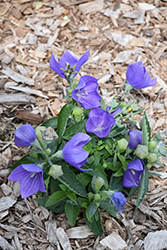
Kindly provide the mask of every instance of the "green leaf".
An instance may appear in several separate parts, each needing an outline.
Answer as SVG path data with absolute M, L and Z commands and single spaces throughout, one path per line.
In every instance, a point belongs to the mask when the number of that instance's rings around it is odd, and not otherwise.
M 143 116 L 142 123 L 142 144 L 148 146 L 148 144 L 151 139 L 151 130 L 148 119 L 147 118 L 146 113 L 145 111 Z
M 161 174 L 149 171 L 148 170 L 148 174 L 151 176 L 161 176 Z
M 63 191 L 58 191 L 54 193 L 50 196 L 49 197 L 45 205 L 45 207 L 49 207 L 55 204 L 60 201 L 65 199 L 67 196 L 65 192 Z
M 72 201 L 76 202 L 77 201 L 76 194 L 72 192 L 68 192 L 67 195 L 68 198 Z
M 149 182 L 149 177 L 148 170 L 149 169 L 145 168 L 145 171 L 144 176 L 143 174 L 140 181 L 139 190 L 138 188 L 137 203 L 137 208 L 138 208 L 144 197 L 147 191 Z
M 124 170 L 126 171 L 127 169 L 127 163 L 125 157 L 122 155 L 118 154 L 118 157 L 122 164 Z
M 62 167 L 63 175 L 59 177 L 58 176 L 58 180 L 71 190 L 75 193 L 83 197 L 87 198 L 87 194 L 84 186 L 83 185 L 74 173 L 70 168 L 64 165 L 62 165 Z
M 100 161 L 101 157 L 100 152 L 99 151 L 95 151 L 94 154 L 94 166 L 97 167 Z
M 104 170 L 100 164 L 98 167 L 97 166 L 95 170 L 93 170 L 94 175 L 98 178 L 99 177 L 100 177 L 105 181 L 103 185 L 104 185 L 107 190 L 108 188 L 108 183 L 107 176 Z
M 106 210 L 111 216 L 116 217 L 116 210 L 115 206 L 111 203 L 110 204 L 108 198 L 107 200 L 100 202 L 100 207 Z
M 58 116 L 58 118 L 57 133 L 59 137 L 58 139 L 58 143 L 60 143 L 63 135 L 65 131 L 68 119 L 71 112 L 72 108 L 73 107 L 72 102 L 68 102 L 61 110 Z
M 54 117 L 49 119 L 43 123 L 42 124 L 41 126 L 50 127 L 54 128 L 52 129 L 57 129 L 58 117 Z
M 87 199 L 80 197 L 79 196 L 78 201 L 79 205 L 85 208 L 89 207 L 88 206 L 88 199 Z
M 96 236 L 101 236 L 103 232 L 103 229 L 101 221 L 100 215 L 99 213 L 97 209 L 96 211 L 96 220 L 94 215 L 92 218 L 92 222 L 90 222 L 86 216 L 86 209 L 84 212 L 84 218 L 87 225 Z
M 78 206 L 68 202 L 66 202 L 65 206 L 65 210 L 66 216 L 72 227 L 73 226 L 74 226 L 76 222 L 77 216 L 78 218 L 80 208 Z
M 167 152 L 165 149 L 165 148 L 164 144 L 161 144 L 159 148 L 159 152 L 163 155 L 166 156 Z
M 81 173 L 77 175 L 77 177 L 83 185 L 85 188 L 91 180 L 92 179 L 91 176 L 85 173 Z
M 84 132 L 86 121 L 84 120 L 82 121 L 77 123 L 73 125 L 66 129 L 65 134 L 64 132 L 63 138 L 66 140 L 70 140 L 74 134 L 75 135 L 76 133 L 83 132 Z
M 104 100 L 101 96 L 100 104 L 102 105 L 101 109 L 106 110 L 106 105 Z
M 37 202 L 39 202 L 37 203 L 44 207 L 46 202 L 48 198 L 48 192 L 47 192 L 45 193 L 44 193 L 43 197 L 40 197 L 33 199 Z
M 112 138 L 120 134 L 125 130 L 125 126 L 119 127 L 115 125 L 111 128 L 111 130 L 108 136 L 106 137 L 111 138 Z
M 89 205 L 88 208 L 89 216 L 90 218 L 94 215 L 97 210 L 97 205 L 94 203 L 93 203 Z
M 117 172 L 113 174 L 113 176 L 118 177 L 123 176 L 124 172 L 124 169 L 121 167 Z

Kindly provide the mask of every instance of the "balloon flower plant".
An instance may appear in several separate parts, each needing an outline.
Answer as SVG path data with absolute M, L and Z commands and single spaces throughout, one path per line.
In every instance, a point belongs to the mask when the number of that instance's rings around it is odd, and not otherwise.
M 53 117 L 34 129 L 30 124 L 23 125 L 16 130 L 14 139 L 16 146 L 28 147 L 29 153 L 13 165 L 8 179 L 14 181 L 20 182 L 20 190 L 22 198 L 28 197 L 36 193 L 36 200 L 39 204 L 56 213 L 66 213 L 67 218 L 72 226 L 75 225 L 78 215 L 82 213 L 86 223 L 95 235 L 101 235 L 103 231 L 100 215 L 100 210 L 107 211 L 110 215 L 115 217 L 117 212 L 120 213 L 125 209 L 126 200 L 125 196 L 130 196 L 137 195 L 137 207 L 140 205 L 148 187 L 150 171 L 151 166 L 155 164 L 161 164 L 160 157 L 165 154 L 165 150 L 163 139 L 158 132 L 152 139 L 149 121 L 143 109 L 138 109 L 138 105 L 132 99 L 126 103 L 123 98 L 113 97 L 110 106 L 106 105 L 98 90 L 98 80 L 92 76 L 86 75 L 82 76 L 78 82 L 74 80 L 81 67 L 89 59 L 89 51 L 86 51 L 84 55 L 79 59 L 75 57 L 67 50 L 59 61 L 52 55 L 50 61 L 50 68 L 54 71 L 61 77 L 66 79 L 69 85 L 68 94 L 68 103 L 64 105 L 57 117 Z M 156 85 L 157 79 L 152 79 L 141 61 L 128 65 L 126 76 L 126 85 L 125 92 L 133 88 L 140 89 Z M 143 111 L 141 130 L 137 129 L 134 117 Z

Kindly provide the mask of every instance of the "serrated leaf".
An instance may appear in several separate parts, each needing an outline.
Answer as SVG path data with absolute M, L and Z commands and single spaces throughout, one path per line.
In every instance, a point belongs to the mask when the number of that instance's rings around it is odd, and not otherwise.
M 126 171 L 127 169 L 127 162 L 124 156 L 119 154 L 118 153 L 118 157 L 122 164 L 123 169 Z
M 98 210 L 97 211 L 96 220 L 94 216 L 92 218 L 92 222 L 90 222 L 86 216 L 86 209 L 84 212 L 84 218 L 87 225 L 96 236 L 101 236 L 103 232 L 103 229 L 100 217 Z
M 66 129 L 65 134 L 64 132 L 63 138 L 66 140 L 70 140 L 72 136 L 76 134 L 76 133 L 83 132 L 83 131 L 85 128 L 86 121 L 84 120 L 82 121 L 77 123 L 73 125 Z
M 106 210 L 111 216 L 116 217 L 116 210 L 115 206 L 111 203 L 110 204 L 108 198 L 107 200 L 100 202 L 100 207 Z
M 74 173 L 70 168 L 64 165 L 62 165 L 62 167 L 63 175 L 59 177 L 58 176 L 58 180 L 62 183 L 72 191 L 80 196 L 87 198 L 87 194 L 85 188 Z
M 73 107 L 72 102 L 68 102 L 61 110 L 58 116 L 57 132 L 58 136 L 59 136 L 58 139 L 58 143 L 60 143 L 63 135 L 65 131 L 68 119 L 71 112 L 72 108 Z
M 54 128 L 52 129 L 57 129 L 58 117 L 54 117 L 49 119 L 43 123 L 42 124 L 41 126 L 50 127 Z
M 76 222 L 77 216 L 78 218 L 80 208 L 78 206 L 68 202 L 66 202 L 65 207 L 65 211 L 67 218 L 71 225 L 72 226 L 74 226 Z
M 97 209 L 97 205 L 94 203 L 90 204 L 88 207 L 89 217 L 91 218 L 95 213 Z
M 54 193 L 50 196 L 49 197 L 45 205 L 45 207 L 49 207 L 55 204 L 60 201 L 65 199 L 67 196 L 65 192 L 63 191 L 58 191 Z
M 145 111 L 143 116 L 142 123 L 142 145 L 144 145 L 148 146 L 148 144 L 151 139 L 151 130 L 148 119 L 147 118 L 146 113 Z
M 68 198 L 72 201 L 76 202 L 77 201 L 76 194 L 72 192 L 68 192 L 67 195 Z
M 91 176 L 85 173 L 81 173 L 77 175 L 77 177 L 83 185 L 85 188 L 91 180 L 92 179 Z
M 145 167 L 145 171 L 144 176 L 143 174 L 140 181 L 139 190 L 138 188 L 137 203 L 137 208 L 138 208 L 144 197 L 148 189 L 149 179 L 148 169 L 146 168 Z

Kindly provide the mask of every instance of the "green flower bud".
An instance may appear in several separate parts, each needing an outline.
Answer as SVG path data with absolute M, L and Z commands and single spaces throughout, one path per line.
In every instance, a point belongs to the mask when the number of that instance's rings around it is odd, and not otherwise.
M 100 197 L 101 199 L 100 194 L 94 194 L 94 201 L 98 202 L 99 200 L 100 202 Z
M 51 153 L 51 149 L 47 148 L 45 151 L 46 155 L 49 155 Z
M 154 149 L 157 143 L 155 141 L 151 141 L 148 143 L 148 147 L 150 151 Z
M 143 159 L 147 157 L 148 155 L 148 147 L 145 145 L 141 145 L 139 143 L 135 151 L 134 150 L 134 154 L 140 158 L 141 159 Z
M 103 201 L 107 199 L 107 196 L 103 194 L 100 194 L 100 200 Z
M 149 170 L 152 166 L 151 164 L 147 164 L 146 166 Z
M 73 89 L 70 89 L 68 90 L 69 96 L 71 96 L 72 90 Z
M 33 152 L 30 152 L 29 156 L 30 155 L 32 157 L 37 159 L 38 158 L 38 154 Z
M 42 135 L 43 133 L 46 129 L 47 128 L 43 126 L 39 126 L 35 129 L 36 135 L 36 137 L 38 141 L 39 141 L 41 146 L 43 147 L 41 148 L 46 148 L 46 144 L 44 143 Z
M 150 153 L 147 157 L 147 159 L 149 163 L 153 163 L 154 162 L 158 160 L 156 159 L 158 159 L 156 154 L 154 153 Z
M 126 139 L 122 138 L 121 140 L 117 141 L 118 145 L 118 150 L 123 151 L 121 150 L 125 151 L 128 145 L 128 141 Z
M 79 107 L 75 106 L 74 107 L 72 113 L 73 117 L 75 118 L 76 122 L 79 122 L 80 121 L 83 114 L 83 109 Z
M 89 200 L 93 200 L 94 198 L 94 194 L 91 192 L 88 193 L 88 198 Z
M 94 187 L 96 192 L 100 190 L 104 183 L 104 179 L 103 179 L 100 177 L 98 177 L 94 182 Z
M 54 178 L 54 179 L 58 179 L 57 178 L 63 175 L 62 166 L 58 165 L 52 165 L 50 169 L 48 174 Z

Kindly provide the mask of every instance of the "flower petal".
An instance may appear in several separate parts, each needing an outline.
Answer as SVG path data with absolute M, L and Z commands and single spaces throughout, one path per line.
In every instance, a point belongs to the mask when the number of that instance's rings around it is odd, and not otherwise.
M 27 174 L 27 172 L 22 166 L 21 164 L 20 166 L 19 166 L 13 170 L 11 174 L 9 175 L 8 179 L 14 181 L 19 181 L 19 182 L 23 180 Z
M 57 73 L 60 77 L 65 78 L 64 71 L 60 68 L 63 68 L 57 60 L 57 58 L 56 60 L 53 53 L 52 55 L 49 62 L 50 68 Z
M 15 138 L 14 138 L 16 146 L 23 146 L 27 147 L 30 146 L 31 143 L 35 141 L 36 137 L 36 134 L 34 128 L 29 124 L 25 124 L 18 128 L 15 132 Z
M 71 69 L 76 63 L 77 65 L 78 59 L 78 58 L 74 56 L 67 50 L 66 52 L 65 50 L 65 52 L 60 59 L 59 63 L 61 67 L 61 68 L 66 69 L 67 62 L 70 66 Z
M 132 130 L 130 131 L 129 132 L 129 142 L 128 146 L 131 150 L 135 150 L 136 149 L 138 144 L 142 144 L 142 132 L 138 130 Z
M 79 72 L 79 71 L 81 67 L 89 58 L 89 50 L 87 50 L 81 57 L 77 63 L 76 68 L 75 66 L 75 71 Z

